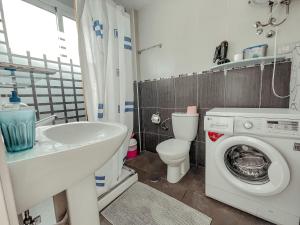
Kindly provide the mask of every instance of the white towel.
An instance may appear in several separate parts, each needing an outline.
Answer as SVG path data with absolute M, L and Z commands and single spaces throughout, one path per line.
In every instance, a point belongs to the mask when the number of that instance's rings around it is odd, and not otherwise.
M 292 57 L 292 68 L 291 72 L 290 89 L 290 109 L 297 111 L 300 111 L 300 45 L 299 45 L 293 50 Z

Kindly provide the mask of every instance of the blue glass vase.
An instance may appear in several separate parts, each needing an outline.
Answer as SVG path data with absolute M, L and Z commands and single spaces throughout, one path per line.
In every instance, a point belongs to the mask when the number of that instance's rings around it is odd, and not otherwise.
M 21 109 L 17 110 L 6 110 L 0 111 L 0 126 L 6 148 L 8 152 L 17 152 L 33 148 L 35 141 L 35 114 L 34 110 L 30 109 Z

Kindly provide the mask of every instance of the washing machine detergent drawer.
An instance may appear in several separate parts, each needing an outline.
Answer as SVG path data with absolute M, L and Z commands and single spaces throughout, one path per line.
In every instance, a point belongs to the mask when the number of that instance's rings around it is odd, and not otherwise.
M 234 118 L 232 117 L 221 117 L 205 116 L 204 121 L 204 130 L 207 131 L 220 133 L 225 134 L 233 134 L 234 124 Z

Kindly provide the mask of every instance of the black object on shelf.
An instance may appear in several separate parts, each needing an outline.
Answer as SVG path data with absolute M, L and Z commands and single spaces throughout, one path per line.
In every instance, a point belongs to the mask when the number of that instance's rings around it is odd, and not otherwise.
M 228 43 L 227 41 L 223 41 L 218 47 L 217 45 L 215 52 L 213 62 L 215 63 L 216 61 L 218 65 L 230 62 L 230 61 L 231 60 L 227 59 L 228 47 Z
M 30 225 L 34 224 L 34 220 L 33 219 L 30 215 L 29 210 L 26 210 L 24 213 L 24 217 L 25 217 L 23 221 L 23 224 L 26 225 Z

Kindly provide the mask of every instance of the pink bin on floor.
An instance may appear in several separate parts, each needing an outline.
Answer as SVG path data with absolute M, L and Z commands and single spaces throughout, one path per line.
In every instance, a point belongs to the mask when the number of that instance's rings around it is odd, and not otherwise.
M 136 139 L 132 138 L 131 137 L 128 150 L 127 155 L 127 159 L 131 159 L 136 157 L 138 154 L 137 143 Z

